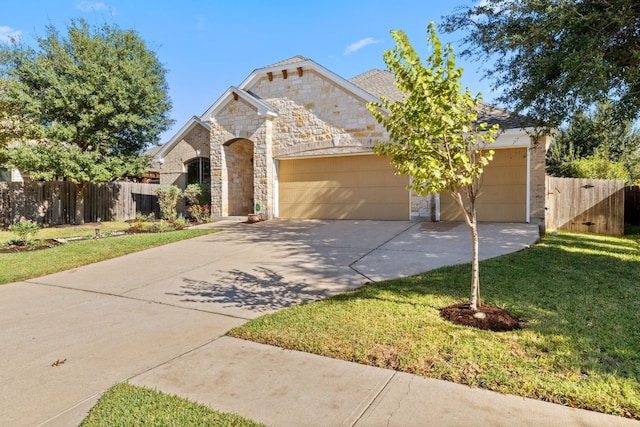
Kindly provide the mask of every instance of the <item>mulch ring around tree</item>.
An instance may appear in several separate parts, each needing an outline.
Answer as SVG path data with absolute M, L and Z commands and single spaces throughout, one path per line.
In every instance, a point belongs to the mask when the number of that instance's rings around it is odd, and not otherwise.
M 12 253 L 32 251 L 46 249 L 57 246 L 63 244 L 63 242 L 53 239 L 46 239 L 42 240 L 34 240 L 30 242 L 26 243 L 21 241 L 15 241 L 5 246 L 0 246 L 0 253 Z
M 497 332 L 502 332 L 520 329 L 526 325 L 526 322 L 513 316 L 503 309 L 489 305 L 483 305 L 478 307 L 478 311 L 471 310 L 469 303 L 459 303 L 440 309 L 440 316 L 446 320 L 459 325 L 475 327 L 475 328 Z M 477 312 L 484 313 L 484 316 L 474 316 Z

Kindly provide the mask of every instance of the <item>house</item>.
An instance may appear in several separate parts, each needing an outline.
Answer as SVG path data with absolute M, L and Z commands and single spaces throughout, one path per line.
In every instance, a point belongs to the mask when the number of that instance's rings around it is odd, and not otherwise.
M 388 139 L 388 134 L 366 108 L 366 104 L 382 95 L 396 100 L 401 95 L 393 82 L 394 76 L 387 71 L 373 70 L 347 80 L 309 59 L 298 56 L 254 71 L 240 85 L 230 87 L 204 114 L 190 119 L 155 155 L 162 184 L 174 184 L 184 189 L 188 183 L 203 183 L 211 188 L 212 216 L 246 215 L 256 210 L 263 219 L 289 218 L 407 220 L 412 219 L 443 220 L 460 220 L 451 197 L 444 195 L 417 196 L 406 189 L 410 177 L 395 174 L 389 160 L 371 153 L 375 141 Z M 478 216 L 480 221 L 526 222 L 544 225 L 545 171 L 545 154 L 550 142 L 548 136 L 534 140 L 522 125 L 514 122 L 507 111 L 487 104 L 481 104 L 480 120 L 501 123 L 503 131 L 492 146 L 496 153 L 483 176 L 483 189 L 478 201 Z
M 24 182 L 24 178 L 22 174 L 18 170 L 14 169 L 9 169 L 0 167 L 0 182 Z

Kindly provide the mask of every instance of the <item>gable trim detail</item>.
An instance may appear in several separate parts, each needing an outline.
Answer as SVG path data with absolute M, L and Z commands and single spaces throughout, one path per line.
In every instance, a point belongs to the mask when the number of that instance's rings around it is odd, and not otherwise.
M 196 126 L 201 126 L 207 130 L 207 131 L 211 131 L 210 126 L 204 122 L 199 118 L 197 116 L 193 116 L 170 140 L 161 147 L 155 155 L 153 160 L 157 162 L 164 158 L 165 155 L 172 150 L 172 149 L 178 142 L 182 140 L 185 135 L 189 132 Z
M 278 110 L 270 104 L 266 102 L 251 92 L 235 86 L 231 86 L 200 118 L 201 120 L 208 121 L 215 118 L 216 113 L 225 106 L 232 100 L 236 101 L 242 99 L 256 109 L 258 115 L 268 118 L 273 118 L 278 117 Z

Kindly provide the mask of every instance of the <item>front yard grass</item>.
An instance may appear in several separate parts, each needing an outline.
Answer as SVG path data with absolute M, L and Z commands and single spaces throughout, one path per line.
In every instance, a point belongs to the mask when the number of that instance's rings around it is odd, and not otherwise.
M 481 262 L 481 295 L 486 303 L 504 308 L 529 323 L 522 330 L 498 333 L 454 325 L 439 317 L 439 309 L 454 303 L 469 300 L 470 264 L 444 268 L 416 276 L 377 283 L 326 300 L 297 306 L 258 318 L 228 332 L 231 336 L 369 365 L 373 365 L 584 409 L 640 419 L 640 235 L 618 238 L 595 235 L 561 233 L 557 236 L 545 235 L 539 244 L 527 250 Z
M 89 414 L 81 423 L 81 427 L 143 426 L 184 426 L 259 427 L 264 425 L 241 417 L 237 415 L 215 411 L 203 405 L 191 402 L 185 399 L 125 383 L 121 383 L 110 388 L 101 398 L 97 405 L 92 408 Z
M 34 251 L 0 254 L 0 284 L 4 284 L 33 278 L 70 269 L 140 251 L 154 247 L 215 232 L 215 229 L 195 228 L 181 230 L 162 233 L 147 233 L 97 239 L 75 241 L 47 249 Z M 35 238 L 39 239 L 83 236 L 87 237 L 95 234 L 95 225 L 88 230 L 84 230 L 80 227 L 47 228 L 39 231 Z M 101 230 L 121 230 L 130 227 L 125 223 L 117 224 L 103 223 Z M 9 240 L 15 237 L 9 232 L 1 232 L 0 237 L 0 242 Z

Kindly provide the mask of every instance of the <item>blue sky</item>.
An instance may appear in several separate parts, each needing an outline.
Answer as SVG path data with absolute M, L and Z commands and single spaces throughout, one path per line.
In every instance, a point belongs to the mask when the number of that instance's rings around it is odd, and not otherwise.
M 426 29 L 429 20 L 438 22 L 458 6 L 472 4 L 473 0 L 326 0 L 321 2 L 280 0 L 275 1 L 253 0 L 175 0 L 20 0 L 3 3 L 0 19 L 0 41 L 6 40 L 11 36 L 20 36 L 27 44 L 35 44 L 35 37 L 44 35 L 46 25 L 52 24 L 64 34 L 71 19 L 83 18 L 93 25 L 116 24 L 123 29 L 134 29 L 156 54 L 167 70 L 167 80 L 173 105 L 171 116 L 176 122 L 173 127 L 162 135 L 162 142 L 166 141 L 192 116 L 202 114 L 230 85 L 238 85 L 254 70 L 297 55 L 305 56 L 347 79 L 375 68 L 385 69 L 382 52 L 394 47 L 390 32 L 394 28 L 404 30 L 421 57 L 427 56 Z M 475 93 L 481 91 L 485 101 L 493 102 L 489 82 L 480 78 L 482 64 L 460 60 L 456 63 L 464 68 L 463 83 Z M 460 35 L 439 34 L 442 41 L 452 43 L 456 51 L 460 51 Z

